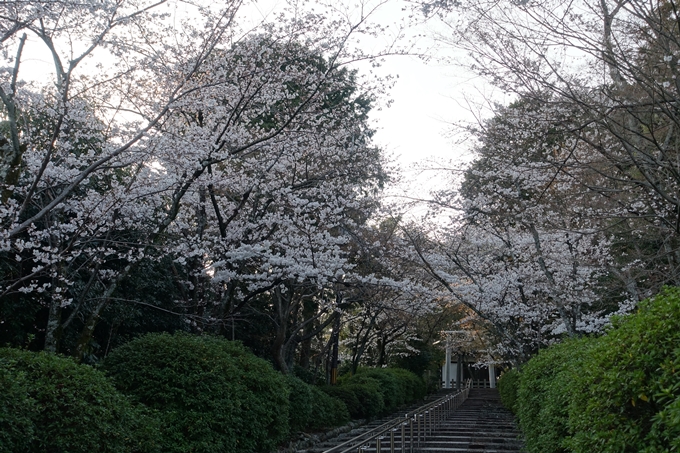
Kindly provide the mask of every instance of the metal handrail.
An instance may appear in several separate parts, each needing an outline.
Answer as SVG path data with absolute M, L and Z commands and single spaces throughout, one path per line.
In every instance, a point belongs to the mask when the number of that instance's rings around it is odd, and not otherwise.
M 421 441 L 425 440 L 426 436 L 431 434 L 436 427 L 447 418 L 448 414 L 459 407 L 467 398 L 473 380 L 467 380 L 463 389 L 455 394 L 449 394 L 439 399 L 422 406 L 404 416 L 393 419 L 380 426 L 325 451 L 324 453 L 348 453 L 354 450 L 358 453 L 362 453 L 375 441 L 376 453 L 381 453 L 382 447 L 382 440 L 389 436 L 390 446 L 390 453 L 395 453 L 395 434 L 400 428 L 401 442 L 399 452 L 406 453 L 406 441 L 408 437 L 408 452 L 413 453 L 415 447 L 419 446 Z

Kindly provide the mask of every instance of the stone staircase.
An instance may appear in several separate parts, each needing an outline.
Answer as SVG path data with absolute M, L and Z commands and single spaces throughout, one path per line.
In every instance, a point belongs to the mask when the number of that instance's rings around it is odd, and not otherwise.
M 445 390 L 443 389 L 436 393 L 428 395 L 425 399 L 411 405 L 402 408 L 396 412 L 383 417 L 362 423 L 348 431 L 316 443 L 310 447 L 296 450 L 296 453 L 322 453 L 357 436 L 374 429 L 394 419 L 414 410 L 423 405 L 436 400 L 449 393 L 455 391 L 451 389 Z M 375 447 L 366 449 L 364 453 L 375 453 Z M 386 453 L 384 449 L 382 453 Z
M 511 453 L 520 452 L 523 444 L 520 439 L 520 433 L 515 423 L 513 414 L 501 405 L 497 389 L 471 389 L 467 400 L 420 445 L 418 451 L 424 453 L 455 453 L 486 452 Z
M 439 423 L 427 436 L 414 446 L 413 453 L 469 453 L 473 452 L 498 453 L 519 453 L 523 445 L 512 413 L 501 405 L 497 389 L 471 389 L 467 400 L 457 409 L 450 413 L 447 419 Z M 322 453 L 362 433 L 381 425 L 391 419 L 388 417 L 380 420 L 376 420 L 339 435 L 317 443 L 310 448 L 296 449 L 296 453 Z M 412 453 L 407 443 L 406 451 L 402 452 L 400 431 L 395 431 L 394 436 L 394 453 Z M 377 446 L 374 442 L 361 447 L 361 453 L 376 453 Z M 386 436 L 382 443 L 381 453 L 390 453 L 390 441 Z M 429 397 L 433 399 L 441 397 L 444 392 Z M 353 448 L 352 452 L 358 452 L 359 448 Z M 392 418 L 400 414 L 392 414 Z

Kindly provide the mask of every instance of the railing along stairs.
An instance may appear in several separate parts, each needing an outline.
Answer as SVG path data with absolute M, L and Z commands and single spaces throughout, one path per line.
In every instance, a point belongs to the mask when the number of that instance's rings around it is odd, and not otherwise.
M 444 396 L 400 417 L 391 420 L 384 424 L 323 452 L 326 453 L 348 453 L 352 452 L 361 453 L 386 453 L 389 448 L 389 453 L 413 453 L 427 437 L 433 433 L 436 428 L 448 418 L 449 414 L 455 410 L 467 399 L 469 391 L 473 384 L 473 380 L 467 380 L 462 390 Z

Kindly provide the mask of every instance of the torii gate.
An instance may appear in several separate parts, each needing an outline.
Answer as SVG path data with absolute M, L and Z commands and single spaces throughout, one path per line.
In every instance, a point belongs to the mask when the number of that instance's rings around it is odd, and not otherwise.
M 451 337 L 456 334 L 462 334 L 467 336 L 471 332 L 464 330 L 459 330 L 455 331 L 442 331 L 442 334 L 446 335 L 446 345 L 445 349 L 446 353 L 445 358 L 445 363 L 442 370 L 442 376 L 444 383 L 444 388 L 450 389 L 452 379 L 451 372 L 454 365 L 451 363 L 452 345 L 452 341 Z M 462 386 L 463 374 L 463 354 L 459 353 L 457 355 L 457 362 L 454 369 L 456 385 L 456 389 L 459 390 Z M 496 380 L 495 367 L 493 364 L 489 364 L 488 368 L 490 388 L 496 388 Z

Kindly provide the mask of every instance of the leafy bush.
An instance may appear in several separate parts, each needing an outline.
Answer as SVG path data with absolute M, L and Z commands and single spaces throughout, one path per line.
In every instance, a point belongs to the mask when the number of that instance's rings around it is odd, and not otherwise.
M 587 338 L 570 340 L 543 350 L 528 362 L 522 370 L 520 383 L 517 393 L 518 403 L 515 405 L 521 428 L 525 436 L 526 447 L 529 452 L 538 453 L 555 453 L 567 451 L 563 442 L 568 433 L 568 415 L 567 408 L 573 393 L 579 391 L 574 384 L 578 363 L 593 341 Z
M 392 375 L 396 378 L 400 388 L 400 392 L 403 396 L 403 400 L 402 404 L 406 403 L 410 403 L 419 399 L 422 399 L 426 394 L 426 385 L 422 378 L 408 370 L 400 368 L 385 368 L 384 372 Z
M 330 395 L 342 401 L 348 410 L 348 412 L 353 419 L 370 419 L 384 412 L 385 408 L 383 396 L 379 389 L 379 382 L 372 379 L 362 383 L 352 382 L 333 387 L 329 386 L 323 387 L 323 391 Z
M 357 395 L 350 386 L 344 385 L 346 386 L 326 386 L 322 387 L 323 392 L 324 392 L 330 396 L 338 399 L 343 402 L 351 418 L 356 419 L 363 418 L 367 418 L 364 412 L 364 407 L 357 396 Z
M 181 333 L 172 334 L 151 334 L 140 337 L 114 350 L 104 362 L 104 369 L 111 375 L 119 389 L 160 412 L 163 418 L 164 452 L 245 452 L 273 450 L 288 434 L 289 388 L 283 376 L 274 370 L 269 363 L 254 356 L 239 343 L 212 336 L 198 336 Z
M 611 330 L 597 341 L 585 360 L 581 371 L 576 377 L 576 385 L 581 388 L 572 395 L 569 411 L 569 427 L 573 435 L 566 442 L 573 452 L 657 452 L 680 451 L 680 288 L 666 288 L 654 298 L 641 302 L 637 313 L 616 319 Z
M 379 386 L 379 382 L 371 379 L 367 379 L 362 383 L 351 383 L 343 385 L 343 387 L 353 392 L 360 404 L 360 409 L 359 418 L 371 419 L 385 412 L 385 406 L 383 394 L 380 390 Z
M 425 395 L 425 385 L 421 378 L 410 372 L 404 369 L 388 368 L 363 368 L 358 370 L 357 374 L 341 379 L 341 386 L 354 385 L 364 386 L 367 385 L 371 388 L 376 387 L 383 399 L 384 407 L 375 413 L 390 412 L 396 410 L 398 407 L 406 403 L 410 403 Z M 360 401 L 364 401 L 361 396 L 357 395 Z M 363 412 L 375 412 L 372 410 L 368 409 Z
M 5 350 L 0 350 L 0 387 L 2 391 L 0 395 L 0 452 L 28 451 L 31 443 L 36 435 L 33 419 L 37 417 L 38 410 L 36 402 L 29 394 L 29 380 L 26 376 L 26 372 L 16 369 L 16 365 L 7 360 Z
M 0 413 L 0 452 L 42 452 L 47 451 L 82 452 L 149 452 L 160 451 L 157 434 L 159 425 L 156 419 L 131 403 L 128 398 L 119 393 L 103 374 L 89 366 L 77 364 L 72 359 L 46 353 L 40 353 L 4 348 L 0 348 Z
M 525 437 L 527 450 L 531 452 L 610 453 L 659 453 L 680 450 L 680 328 L 680 288 L 665 288 L 658 296 L 640 303 L 637 313 L 614 319 L 612 328 L 602 338 L 571 340 L 542 351 L 523 368 L 515 405 Z
M 290 391 L 289 396 L 289 426 L 292 433 L 304 430 L 311 423 L 314 401 L 314 395 L 310 385 L 298 378 L 290 375 L 285 377 Z
M 311 419 L 308 427 L 312 429 L 319 429 L 342 425 L 350 420 L 350 416 L 344 403 L 340 400 L 330 396 L 317 387 L 310 386 L 312 393 L 312 399 L 313 403 Z
M 510 369 L 502 373 L 498 381 L 498 389 L 502 404 L 514 413 L 517 413 L 517 394 L 520 382 L 520 373 L 515 369 Z
M 401 405 L 415 401 L 425 395 L 425 383 L 416 375 L 406 369 L 374 368 L 376 369 L 362 368 L 356 375 L 344 376 L 339 380 L 339 385 L 335 387 L 329 387 L 323 388 L 327 393 L 343 401 L 347 407 L 352 418 L 365 418 L 370 419 L 378 415 L 395 410 Z
M 350 377 L 346 382 L 349 384 L 351 383 L 362 384 L 375 382 L 379 391 L 382 395 L 384 403 L 384 412 L 390 412 L 396 410 L 396 408 L 404 403 L 404 395 L 396 377 L 384 369 L 376 368 L 363 368 L 358 370 L 357 374 Z

